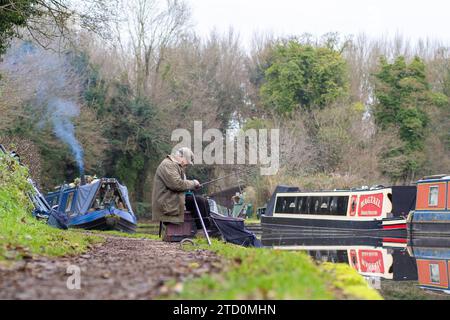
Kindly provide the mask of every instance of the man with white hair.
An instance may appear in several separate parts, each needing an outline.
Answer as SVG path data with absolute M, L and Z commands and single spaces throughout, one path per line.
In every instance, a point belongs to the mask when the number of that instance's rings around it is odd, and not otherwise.
M 152 220 L 164 223 L 174 223 L 178 224 L 184 222 L 185 198 L 185 191 L 196 189 L 200 188 L 200 183 L 196 180 L 186 180 L 185 170 L 188 165 L 193 165 L 194 156 L 192 151 L 188 147 L 183 147 L 165 158 L 158 167 L 154 176 L 152 198 Z

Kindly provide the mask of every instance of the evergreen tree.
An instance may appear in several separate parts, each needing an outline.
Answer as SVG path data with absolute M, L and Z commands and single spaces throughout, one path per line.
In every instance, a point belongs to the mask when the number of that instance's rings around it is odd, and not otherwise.
M 346 93 L 347 88 L 346 69 L 346 65 L 340 53 L 332 48 L 328 47 L 314 47 L 308 44 L 302 44 L 294 40 L 292 40 L 284 44 L 279 44 L 275 46 L 272 57 L 267 68 L 264 73 L 265 77 L 265 82 L 261 88 L 261 94 L 263 102 L 269 108 L 274 109 L 281 114 L 287 114 L 297 109 L 310 110 L 315 107 L 323 107 L 333 102 Z
M 97 70 L 92 65 L 87 65 L 86 69 L 89 73 L 89 78 L 84 95 L 87 105 L 97 113 L 97 119 L 103 124 L 102 134 L 109 142 L 103 167 L 106 176 L 118 177 L 120 181 L 128 186 L 133 198 L 139 205 L 145 201 L 146 183 L 150 172 L 164 154 L 170 152 L 169 135 L 164 129 L 164 124 L 159 120 L 158 113 L 155 107 L 147 98 L 135 96 L 131 86 L 124 80 L 117 80 L 107 83 L 101 79 Z
M 415 173 L 422 169 L 425 159 L 423 151 L 426 134 L 426 130 L 429 120 L 427 113 L 427 106 L 440 104 L 442 100 L 441 95 L 432 92 L 426 76 L 425 63 L 417 56 L 408 64 L 403 56 L 399 56 L 393 63 L 389 63 L 385 57 L 381 59 L 381 69 L 375 76 L 377 80 L 375 91 L 377 102 L 374 109 L 374 113 L 377 125 L 383 130 L 397 131 L 401 142 L 396 148 L 392 148 L 382 155 L 381 164 L 383 172 L 395 181 L 400 179 L 406 182 L 414 179 Z

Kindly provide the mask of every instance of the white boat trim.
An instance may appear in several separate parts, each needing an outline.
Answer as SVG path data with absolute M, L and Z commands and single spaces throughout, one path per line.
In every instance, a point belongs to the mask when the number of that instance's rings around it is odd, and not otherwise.
M 377 219 L 373 217 L 359 217 L 355 218 L 355 217 L 331 215 L 322 215 L 300 214 L 284 214 L 274 213 L 272 217 L 275 218 L 284 218 L 303 219 L 324 220 L 331 220 L 352 221 L 379 221 L 383 220 L 379 218 Z M 271 216 L 267 216 L 268 219 Z
M 376 194 L 381 193 L 387 191 L 387 193 L 392 193 L 392 188 L 379 188 L 381 189 L 369 190 L 360 190 L 352 191 L 348 190 L 342 191 L 338 190 L 334 191 L 333 190 L 325 191 L 302 192 L 301 191 L 295 192 L 291 192 L 277 193 L 277 196 L 285 197 L 292 196 L 345 196 L 349 195 L 347 196 L 358 194 L 356 195 Z
M 383 220 L 382 223 L 383 226 L 388 225 L 407 224 L 406 223 L 406 217 L 405 219 L 391 220 Z
M 324 245 L 320 246 L 316 245 L 308 245 L 304 246 L 300 245 L 294 245 L 292 246 L 273 246 L 272 248 L 276 250 L 293 250 L 297 251 L 300 250 L 323 251 L 342 250 L 348 250 L 353 249 L 358 250 L 363 249 L 367 250 L 378 249 L 384 249 L 381 247 L 376 246 L 361 245 L 357 246 L 345 245 L 340 245 L 328 246 Z

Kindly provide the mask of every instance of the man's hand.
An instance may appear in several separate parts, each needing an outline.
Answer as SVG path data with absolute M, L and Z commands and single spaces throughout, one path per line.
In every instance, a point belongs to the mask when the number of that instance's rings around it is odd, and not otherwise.
M 201 186 L 201 185 L 198 180 L 194 180 L 196 179 L 192 180 L 194 181 L 194 187 L 195 189 L 199 189 Z

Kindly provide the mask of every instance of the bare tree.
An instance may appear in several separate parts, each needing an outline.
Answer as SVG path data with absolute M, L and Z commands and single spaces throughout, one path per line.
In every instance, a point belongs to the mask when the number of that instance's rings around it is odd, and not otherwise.
M 134 80 L 137 93 L 141 95 L 148 95 L 152 96 L 156 94 L 156 89 L 158 85 L 160 68 L 168 47 L 177 43 L 189 25 L 190 19 L 190 10 L 186 3 L 182 0 L 169 0 L 165 1 L 153 0 L 125 0 L 118 3 L 119 10 L 122 14 L 116 25 L 116 35 L 120 49 L 125 53 L 124 57 L 131 53 L 134 61 Z
M 110 23 L 113 19 L 115 15 L 115 0 L 38 0 L 30 1 L 28 4 L 22 1 L 9 0 L 1 1 L 0 12 L 14 14 L 24 19 L 23 28 L 15 30 L 17 31 L 12 33 L 20 37 L 29 36 L 37 43 L 46 48 L 53 45 L 57 39 L 66 41 L 71 38 L 72 32 L 82 29 L 94 32 L 106 39 L 110 36 Z

